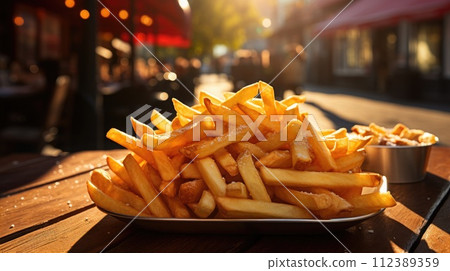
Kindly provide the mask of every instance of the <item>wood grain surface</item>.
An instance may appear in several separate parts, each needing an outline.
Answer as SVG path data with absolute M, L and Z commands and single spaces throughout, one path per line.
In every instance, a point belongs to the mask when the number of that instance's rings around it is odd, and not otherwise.
M 346 252 L 347 249 L 354 252 L 449 252 L 449 227 L 450 204 L 448 200 L 450 169 L 450 148 L 440 147 L 432 147 L 426 180 L 411 184 L 390 184 L 389 189 L 398 202 L 398 205 L 360 224 L 342 231 L 320 234 L 305 233 L 294 235 L 229 235 L 157 233 L 131 226 L 115 238 L 126 224 L 99 211 L 87 196 L 85 185 L 90 169 L 105 166 L 104 153 L 118 158 L 123 157 L 127 151 L 88 151 L 69 155 L 65 157 L 13 156 L 0 159 L 3 163 L 0 171 L 0 252 L 99 252 L 108 245 L 105 251 L 110 252 Z

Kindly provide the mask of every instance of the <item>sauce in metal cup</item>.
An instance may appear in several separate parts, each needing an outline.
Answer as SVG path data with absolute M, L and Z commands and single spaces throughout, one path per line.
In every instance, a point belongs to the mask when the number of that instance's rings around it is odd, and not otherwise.
M 366 154 L 367 154 L 364 162 L 362 168 L 364 171 L 375 172 L 386 176 L 389 183 L 409 183 L 421 181 L 425 178 L 427 165 L 432 145 L 410 146 L 396 146 L 374 145 L 365 146 Z

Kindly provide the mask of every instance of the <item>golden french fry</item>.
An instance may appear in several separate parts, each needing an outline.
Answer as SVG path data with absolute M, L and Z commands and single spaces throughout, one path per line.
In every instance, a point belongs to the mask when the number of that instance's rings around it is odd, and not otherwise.
M 192 180 L 194 181 L 189 181 L 181 184 L 179 190 L 178 196 L 182 203 L 187 204 L 191 203 L 195 203 L 199 201 L 203 191 L 208 188 L 203 180 Z
M 267 136 L 267 141 L 261 141 L 255 144 L 266 152 L 270 152 L 281 148 L 286 145 L 289 146 L 289 142 L 296 140 L 300 131 L 302 124 L 299 120 L 294 119 L 290 120 L 286 127 L 283 127 L 281 131 L 279 132 L 272 133 Z
M 169 196 L 164 195 L 164 198 L 171 212 L 175 218 L 190 218 L 191 216 L 190 212 L 189 211 L 185 205 L 177 198 L 167 197 Z
M 357 216 L 371 213 L 377 211 L 382 208 L 392 207 L 396 205 L 395 199 L 391 196 L 390 192 L 382 193 L 377 192 L 375 193 L 362 195 L 354 197 L 348 199 L 349 203 L 353 205 L 354 209 L 350 214 L 346 214 L 346 216 Z
M 201 113 L 201 112 L 186 105 L 177 99 L 176 98 L 172 98 L 173 105 L 175 110 L 177 113 L 185 118 L 192 120 L 194 115 L 200 115 Z
M 231 133 L 229 132 L 224 135 L 213 138 L 209 138 L 192 144 L 180 149 L 180 152 L 190 159 L 194 159 L 195 157 L 200 158 L 204 158 L 211 155 L 216 151 L 244 138 L 245 135 L 250 132 L 250 128 L 247 126 L 238 126 L 235 132 Z
M 275 115 L 277 114 L 277 110 L 275 104 L 275 98 L 274 91 L 273 87 L 266 83 L 261 81 L 259 81 L 259 85 L 260 95 L 263 101 L 263 106 L 266 114 L 269 115 Z
M 325 209 L 330 207 L 332 203 L 332 200 L 330 196 L 325 194 L 315 194 L 307 192 L 299 191 L 283 187 L 273 187 L 276 197 L 287 203 L 311 210 L 320 210 Z
M 332 157 L 336 159 L 343 156 L 347 154 L 348 150 L 348 137 L 345 137 L 341 138 L 335 139 L 335 143 L 333 148 L 331 149 L 330 150 Z
M 109 156 L 106 157 L 107 164 L 111 171 L 119 177 L 130 189 L 132 191 L 137 194 L 139 194 L 138 190 L 136 188 L 128 175 L 128 174 L 126 170 L 121 162 Z
M 304 140 L 298 141 L 292 141 L 290 144 L 290 150 L 292 162 L 292 166 L 296 169 L 300 170 L 304 168 L 305 165 L 311 163 L 312 159 L 309 150 L 308 144 L 305 138 Z
M 335 129 L 321 129 L 322 136 L 326 137 L 336 131 Z
M 226 192 L 226 185 L 225 181 L 222 176 L 218 167 L 214 160 L 208 157 L 206 158 L 196 160 L 195 163 L 203 179 L 213 195 L 216 197 L 225 196 Z
M 360 196 L 363 190 L 363 187 L 356 187 L 348 188 L 350 187 L 345 187 L 343 188 L 335 188 L 331 191 L 333 192 L 339 196 L 347 200 L 353 197 Z M 378 189 L 377 187 L 373 187 L 373 189 Z
M 157 110 L 153 110 L 151 116 L 151 122 L 160 130 L 164 132 L 168 132 L 172 131 L 172 128 L 171 121 L 170 121 L 164 116 L 159 112 Z
M 148 162 L 153 166 L 156 165 L 152 155 L 151 151 L 147 150 L 140 141 L 135 138 L 124 133 L 114 128 L 111 128 L 107 133 L 106 137 L 133 152 Z
M 332 189 L 332 188 L 347 187 L 373 187 L 379 184 L 382 176 L 376 173 L 352 173 L 326 172 L 299 171 L 287 169 L 272 169 L 261 167 L 260 170 L 261 177 L 266 185 L 271 185 L 280 186 L 283 184 L 289 187 L 298 187 L 302 188 L 307 187 L 320 187 Z
M 396 135 L 400 135 L 403 130 L 408 129 L 404 124 L 398 123 L 398 125 L 397 123 L 391 131 L 391 134 Z M 359 125 L 354 125 L 357 126 Z
M 271 200 L 270 196 L 269 196 L 262 180 L 254 164 L 251 153 L 247 149 L 238 157 L 237 162 L 240 174 L 252 198 L 256 200 L 270 202 Z
M 130 120 L 132 124 L 133 129 L 138 137 L 140 138 L 144 134 L 153 134 L 154 132 L 154 130 L 152 128 L 145 124 L 137 120 L 132 117 L 130 117 Z
M 364 150 L 360 150 L 346 155 L 338 158 L 335 160 L 337 166 L 336 171 L 341 172 L 347 172 L 355 168 L 361 167 L 361 166 L 364 161 L 365 156 L 365 152 Z
M 220 121 L 222 121 L 226 123 L 232 122 L 234 123 L 238 126 L 243 125 L 247 125 L 241 115 L 237 112 L 224 106 L 215 104 L 210 101 L 207 97 L 204 101 L 205 105 L 206 109 L 207 107 L 208 112 L 214 115 L 220 116 Z
M 347 153 L 351 153 L 363 148 L 368 144 L 370 143 L 373 137 L 371 136 L 367 136 L 363 137 L 353 137 L 349 138 L 348 143 L 348 149 Z
M 316 213 L 320 218 L 324 219 L 328 219 L 340 216 L 344 214 L 346 214 L 352 211 L 353 211 L 353 207 L 349 202 L 332 192 L 328 190 L 322 188 L 316 187 L 312 187 L 305 189 L 311 193 L 328 195 L 331 199 L 331 206 L 325 209 L 315 211 L 315 215 Z
M 161 185 L 162 181 L 162 180 L 157 170 L 147 163 L 145 163 L 141 165 L 142 170 L 148 181 L 149 180 L 155 188 L 157 188 Z
M 239 103 L 242 103 L 255 97 L 258 93 L 258 83 L 254 83 L 254 84 L 246 86 L 237 92 L 231 97 L 223 102 L 222 105 L 227 106 L 225 107 L 231 108 L 235 105 Z
M 242 153 L 247 150 L 253 155 L 259 159 L 260 158 L 266 155 L 267 153 L 262 150 L 261 148 L 254 144 L 249 142 L 240 142 L 229 145 L 227 148 L 231 151 L 231 152 L 235 154 L 235 156 L 239 156 L 240 153 Z
M 112 172 L 111 171 L 112 175 L 110 176 L 111 178 L 111 182 L 115 185 L 125 190 L 131 191 L 131 190 L 127 183 L 115 174 Z
M 345 128 L 341 128 L 337 130 L 336 130 L 330 134 L 326 136 L 329 137 L 335 138 L 337 139 L 347 137 L 347 129 Z
M 188 125 L 192 122 L 192 119 L 190 119 L 182 115 L 178 114 L 176 118 L 178 119 L 180 126 L 179 130 L 180 129 Z M 173 128 L 173 125 L 172 126 Z
M 199 100 L 201 104 L 204 108 L 206 108 L 204 102 L 205 99 L 209 99 L 211 101 L 215 104 L 222 104 L 224 100 L 216 97 L 215 96 L 203 91 L 200 91 L 199 96 Z
M 240 182 L 233 182 L 228 184 L 227 183 L 226 191 L 226 195 L 227 197 L 238 198 L 249 198 L 249 197 L 246 186 L 244 183 Z
M 116 200 L 128 205 L 133 208 L 146 214 L 151 215 L 150 210 L 148 210 L 145 202 L 142 198 L 131 192 L 123 189 L 113 184 L 108 173 L 101 169 L 97 169 L 92 171 L 90 181 L 94 185 L 103 192 L 107 195 Z
M 304 95 L 294 95 L 290 96 L 280 102 L 281 103 L 286 106 L 288 106 L 288 107 L 295 104 L 300 103 L 300 104 L 305 102 L 306 100 L 306 96 Z
M 297 206 L 286 204 L 261 201 L 246 199 L 244 199 L 221 197 L 216 198 L 216 202 L 221 212 L 225 217 L 230 218 L 312 218 L 312 216 L 304 209 Z
M 223 95 L 225 99 L 228 99 L 232 97 L 233 95 L 234 97 L 234 93 L 232 92 L 224 92 Z
M 181 176 L 185 179 L 197 179 L 201 178 L 200 172 L 198 171 L 197 166 L 193 163 L 189 163 L 191 164 L 185 163 L 187 164 L 183 164 L 180 169 L 181 173 Z
M 260 158 L 255 164 L 258 168 L 262 166 L 268 167 L 271 168 L 291 168 L 292 166 L 292 160 L 291 156 L 290 151 L 286 150 L 275 150 Z
M 261 129 L 259 130 L 268 131 L 274 131 L 276 132 L 280 130 L 280 122 L 271 120 L 269 116 L 267 115 L 260 114 L 259 112 L 254 110 L 246 105 L 245 103 L 239 102 L 238 104 L 238 108 L 246 114 L 252 121 L 257 122 L 260 118 L 262 119 L 260 125 Z
M 422 144 L 426 144 L 424 145 L 431 144 L 429 145 L 437 143 L 439 140 L 439 138 L 431 133 L 425 132 L 423 135 L 419 136 L 418 141 Z
M 154 151 L 153 154 L 158 171 L 163 181 L 167 181 L 169 182 L 177 178 L 178 174 L 178 170 L 174 168 L 170 159 L 163 151 Z
M 139 211 L 119 201 L 115 200 L 100 190 L 94 185 L 89 181 L 87 181 L 87 189 L 89 194 L 91 198 L 99 207 L 104 209 L 115 213 L 128 215 L 130 216 L 134 216 L 138 215 Z M 147 214 L 140 214 L 145 216 Z
M 264 108 L 262 106 L 258 105 L 257 104 L 252 101 L 254 100 L 249 100 L 244 103 L 248 108 L 250 108 L 255 111 L 260 113 L 261 114 L 265 114 Z
M 196 204 L 191 204 L 190 206 L 192 210 L 196 215 L 197 216 L 201 218 L 206 218 L 215 210 L 216 204 L 213 196 L 209 191 L 205 190 L 204 190 L 201 197 L 199 202 Z
M 134 159 L 131 155 L 127 155 L 123 162 L 126 169 L 132 181 L 148 205 L 148 207 L 153 215 L 157 217 L 171 217 L 171 214 L 158 192 L 151 182 L 147 179 L 138 163 Z
M 377 125 L 375 123 L 371 123 L 370 122 L 369 127 L 372 133 L 378 135 L 382 135 L 380 136 L 387 134 L 387 132 L 385 128 Z
M 181 121 L 179 116 L 177 116 L 172 120 L 171 127 L 172 131 L 175 130 L 180 129 L 185 125 L 182 125 Z
M 330 151 L 326 145 L 323 138 L 320 136 L 319 132 L 315 129 L 313 125 L 308 125 L 308 130 L 312 135 L 307 137 L 308 142 L 311 148 L 313 153 L 315 154 L 315 158 L 318 162 L 321 167 L 324 171 L 335 170 L 337 166 L 332 156 Z
M 178 154 L 171 158 L 171 162 L 174 169 L 178 172 L 182 171 L 181 170 L 181 166 L 185 163 L 186 159 L 186 157 L 185 156 L 181 154 Z
M 237 164 L 235 160 L 232 156 L 225 148 L 221 148 L 214 153 L 214 158 L 222 167 L 224 169 L 228 172 L 229 175 L 234 176 L 238 175 L 239 173 Z

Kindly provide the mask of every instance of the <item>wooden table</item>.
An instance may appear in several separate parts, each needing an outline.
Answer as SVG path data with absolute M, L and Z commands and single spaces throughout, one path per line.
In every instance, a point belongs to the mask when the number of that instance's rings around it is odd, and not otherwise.
M 89 171 L 95 168 L 105 167 L 104 153 L 117 158 L 123 157 L 127 150 L 114 151 L 89 151 L 72 154 L 62 157 L 44 157 L 36 155 L 14 155 L 0 159 L 0 252 L 100 252 L 126 224 L 103 213 L 97 209 L 87 195 L 85 182 L 89 177 Z M 424 181 L 412 184 L 392 184 L 389 189 L 398 202 L 397 206 L 346 230 L 333 233 L 353 252 L 450 252 L 450 202 L 448 198 L 450 187 L 450 148 L 442 147 L 433 147 L 428 168 L 428 175 Z M 129 226 L 108 248 L 106 252 L 345 252 L 344 248 L 328 233 L 317 235 L 305 233 L 301 235 L 239 235 L 175 234 L 151 232 Z

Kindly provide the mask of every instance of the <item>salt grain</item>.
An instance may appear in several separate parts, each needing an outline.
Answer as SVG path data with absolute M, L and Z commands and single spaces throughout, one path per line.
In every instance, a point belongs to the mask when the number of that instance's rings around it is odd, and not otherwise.
M 13 224 L 11 224 L 9 228 L 10 229 L 12 229 L 16 226 Z
M 20 200 L 24 200 L 26 198 L 22 197 L 21 196 Z
M 90 220 L 89 219 L 88 217 L 85 217 L 85 220 L 86 222 Z
M 69 199 L 67 202 L 68 205 L 72 203 L 71 202 Z
M 373 234 L 374 232 L 374 230 L 368 230 L 368 233 Z

